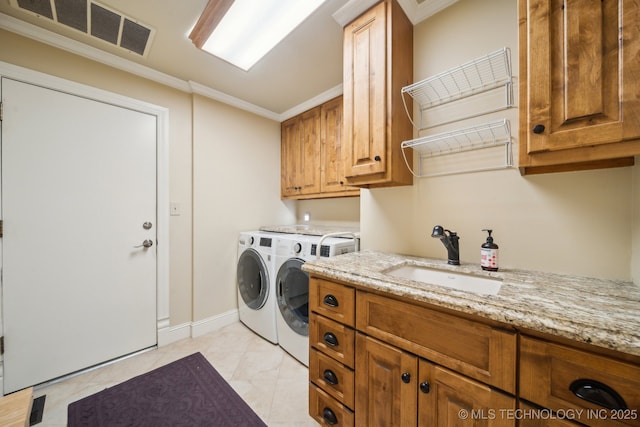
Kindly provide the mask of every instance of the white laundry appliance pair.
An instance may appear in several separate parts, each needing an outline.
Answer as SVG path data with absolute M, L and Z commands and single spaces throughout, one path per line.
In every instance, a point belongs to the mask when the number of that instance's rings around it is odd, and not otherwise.
M 277 343 L 286 351 L 302 363 L 308 367 L 309 275 L 301 269 L 306 261 L 316 259 L 316 252 L 320 251 L 320 257 L 329 257 L 355 251 L 356 244 L 352 239 L 336 238 L 329 237 L 324 239 L 321 249 L 317 247 L 321 237 L 296 234 L 251 231 L 240 233 L 238 245 L 237 285 L 239 314 L 240 320 L 249 328 L 272 343 Z

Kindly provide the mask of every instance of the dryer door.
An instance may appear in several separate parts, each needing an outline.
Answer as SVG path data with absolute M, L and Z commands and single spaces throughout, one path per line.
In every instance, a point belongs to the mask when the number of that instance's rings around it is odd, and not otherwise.
M 263 307 L 268 297 L 269 287 L 269 280 L 267 267 L 262 257 L 256 250 L 249 248 L 244 251 L 239 258 L 237 269 L 237 284 L 239 292 L 245 304 L 251 309 L 258 310 Z
M 285 321 L 292 330 L 301 335 L 308 336 L 309 318 L 308 310 L 309 296 L 309 275 L 301 269 L 305 261 L 297 258 L 291 258 L 282 264 L 277 274 L 276 284 L 277 294 L 277 301 L 279 309 Z

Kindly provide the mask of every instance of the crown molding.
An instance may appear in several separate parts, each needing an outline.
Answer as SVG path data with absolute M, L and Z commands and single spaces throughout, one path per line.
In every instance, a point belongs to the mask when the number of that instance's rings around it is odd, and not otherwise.
M 17 34 L 66 51 L 145 78 L 182 91 L 189 92 L 189 87 L 188 83 L 182 80 L 129 60 L 104 51 L 55 33 L 18 19 L 5 14 L 0 14 L 0 28 L 10 31 Z
M 424 0 L 422 3 L 418 4 L 416 0 L 398 0 L 398 2 L 413 25 L 416 25 L 424 20 L 457 2 L 459 0 Z
M 380 0 L 349 0 L 347 3 L 331 15 L 335 21 L 343 27 L 345 27 L 348 23 L 352 21 L 363 13 L 375 4 L 380 2 Z
M 320 94 L 315 97 L 308 100 L 286 111 L 279 116 L 279 121 L 281 122 L 286 120 L 297 115 L 326 102 L 343 94 L 343 86 L 344 85 L 340 84 Z
M 258 115 L 275 121 L 280 121 L 280 115 L 276 113 L 245 101 L 201 84 L 194 81 L 188 81 L 190 88 L 189 92 L 207 97 L 214 100 L 219 101 L 223 103 Z
M 415 0 L 397 0 L 412 24 L 416 25 L 431 16 L 457 2 L 459 0 L 424 0 L 420 3 Z M 336 11 L 332 16 L 336 22 L 337 22 L 343 27 L 366 11 L 375 4 L 380 2 L 380 0 L 349 0 L 346 4 Z

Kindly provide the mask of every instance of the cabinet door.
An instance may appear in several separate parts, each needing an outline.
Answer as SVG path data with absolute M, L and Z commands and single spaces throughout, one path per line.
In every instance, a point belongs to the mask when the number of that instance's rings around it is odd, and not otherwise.
M 300 115 L 283 122 L 281 126 L 281 197 L 289 197 L 299 195 L 320 193 L 320 176 L 319 163 L 321 135 L 320 130 L 320 107 L 317 107 Z
M 637 90 L 640 79 L 640 33 L 637 20 L 640 5 L 634 0 L 529 0 L 520 2 L 521 28 L 520 78 L 524 81 L 521 87 L 521 137 L 526 146 L 521 155 L 521 162 L 527 163 L 527 155 L 541 153 L 541 162 L 553 163 L 585 161 L 627 156 L 640 153 L 639 144 L 593 148 L 640 138 L 640 95 Z M 555 153 L 544 153 L 568 149 L 579 149 Z
M 346 185 L 345 172 L 345 160 L 346 152 L 342 137 L 343 133 L 343 97 L 341 96 L 330 101 L 322 105 L 321 114 L 322 147 L 321 154 L 322 165 L 321 176 L 321 191 L 326 193 L 331 192 L 340 192 L 352 189 L 358 191 L 354 188 Z
M 299 193 L 297 180 L 299 175 L 301 153 L 300 136 L 300 122 L 299 117 L 295 117 L 286 121 L 281 124 L 281 197 L 287 197 L 295 195 Z
M 320 170 L 319 166 L 320 162 L 321 135 L 320 128 L 320 107 L 317 107 L 302 114 L 300 122 L 301 130 L 301 137 L 302 155 L 300 161 L 299 178 L 300 194 L 310 194 L 320 192 Z
M 515 427 L 515 398 L 506 395 L 494 390 L 487 386 L 442 367 L 433 364 L 420 358 L 418 386 L 420 390 L 418 394 L 419 418 L 419 425 L 445 427 L 453 426 L 496 427 Z
M 387 163 L 386 152 L 386 34 L 385 13 L 388 2 L 380 2 L 344 28 L 344 136 L 347 153 L 346 175 L 351 177 L 385 172 Z
M 362 334 L 356 334 L 356 404 L 355 413 L 357 426 L 377 425 L 384 426 L 417 426 L 417 357 Z

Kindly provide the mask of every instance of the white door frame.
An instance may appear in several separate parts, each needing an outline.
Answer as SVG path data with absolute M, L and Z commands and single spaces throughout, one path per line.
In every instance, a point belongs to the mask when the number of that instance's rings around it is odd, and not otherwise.
M 168 328 L 170 323 L 169 302 L 169 173 L 169 146 L 168 142 L 169 112 L 167 108 L 162 107 L 100 89 L 78 83 L 0 61 L 0 76 L 47 88 L 146 113 L 157 117 L 157 175 L 156 179 L 157 189 L 157 301 L 157 331 Z M 0 311 L 0 330 L 2 330 L 2 315 Z M 0 268 L 2 259 L 0 255 Z

